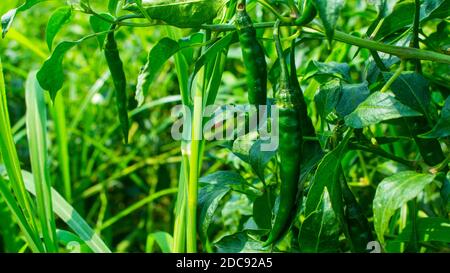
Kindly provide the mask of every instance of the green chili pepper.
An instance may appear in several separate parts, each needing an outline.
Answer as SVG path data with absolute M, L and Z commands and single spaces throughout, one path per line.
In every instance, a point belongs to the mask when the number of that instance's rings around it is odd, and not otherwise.
M 314 1 L 312 0 L 306 0 L 305 6 L 303 9 L 302 16 L 295 20 L 295 25 L 299 26 L 303 26 L 309 23 L 315 18 L 317 14 L 317 10 L 314 4 Z
M 251 19 L 247 13 L 245 0 L 238 0 L 237 4 L 236 25 L 242 50 L 244 64 L 246 69 L 246 73 L 248 89 L 248 97 L 249 103 L 256 106 L 257 108 L 262 105 L 266 105 L 267 97 L 267 66 L 264 51 L 262 46 L 257 39 L 256 32 Z
M 276 95 L 276 105 L 279 113 L 279 140 L 278 155 L 280 159 L 280 177 L 281 181 L 279 206 L 273 226 L 265 245 L 271 244 L 277 241 L 288 230 L 295 211 L 296 200 L 298 193 L 298 184 L 300 176 L 301 152 L 302 142 L 301 124 L 299 118 L 299 100 L 291 86 L 286 62 L 283 56 L 283 52 L 279 35 L 279 30 L 280 20 L 275 25 L 274 34 L 275 42 L 280 61 L 281 71 L 279 90 Z
M 315 129 L 311 119 L 308 115 L 307 106 L 304 95 L 297 77 L 296 71 L 295 54 L 295 41 L 293 41 L 292 44 L 290 56 L 291 74 L 290 79 L 291 85 L 299 99 L 299 110 L 300 120 L 303 136 L 314 137 L 316 136 Z
M 366 251 L 367 245 L 370 241 L 373 241 L 371 230 L 367 219 L 362 210 L 355 197 L 348 186 L 345 178 L 342 173 L 341 178 L 341 183 L 342 193 L 345 204 L 344 216 L 348 227 L 348 231 L 353 251 L 359 253 Z
M 295 52 L 295 41 L 293 41 L 291 48 L 290 57 L 291 73 L 290 80 L 292 88 L 299 99 L 299 115 L 300 125 L 302 133 L 303 139 L 303 143 L 301 152 L 302 156 L 302 165 L 307 165 L 320 159 L 320 155 L 323 153 L 322 148 L 318 139 L 314 139 L 316 135 L 315 129 L 311 119 L 308 115 L 307 106 L 304 95 L 302 90 L 296 73 Z M 307 136 L 310 139 L 306 139 Z
M 129 125 L 127 104 L 126 79 L 121 58 L 118 50 L 114 32 L 116 25 L 113 25 L 110 32 L 108 33 L 104 51 L 106 60 L 114 82 L 116 99 L 116 105 L 118 110 L 119 118 L 121 124 L 122 130 L 124 137 L 125 143 L 128 143 L 128 137 Z

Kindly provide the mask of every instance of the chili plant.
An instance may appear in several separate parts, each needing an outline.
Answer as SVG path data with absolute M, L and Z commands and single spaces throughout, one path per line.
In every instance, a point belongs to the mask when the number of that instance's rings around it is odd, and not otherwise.
M 360 1 L 328 0 L 216 0 L 36 1 L 26 0 L 1 3 L 2 40 L 0 46 L 0 251 L 12 252 L 342 252 L 450 252 L 449 208 L 450 180 L 449 18 L 450 0 Z

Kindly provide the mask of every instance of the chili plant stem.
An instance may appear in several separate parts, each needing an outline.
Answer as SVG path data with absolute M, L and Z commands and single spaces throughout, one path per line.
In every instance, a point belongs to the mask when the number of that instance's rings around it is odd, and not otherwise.
M 410 45 L 413 48 L 419 48 L 419 39 L 420 21 L 420 14 L 421 10 L 420 6 L 421 6 L 420 0 L 415 0 L 415 12 L 413 28 L 413 38 Z M 414 65 L 415 63 L 415 69 L 417 73 L 421 73 L 422 69 L 420 60 L 415 60 Z
M 397 70 L 394 74 L 386 83 L 383 87 L 380 92 L 383 93 L 389 90 L 393 83 L 400 77 L 403 72 L 405 68 L 405 63 L 402 61 L 400 64 L 399 68 Z
M 204 75 L 205 71 L 203 67 L 199 73 L 197 80 L 197 84 L 194 99 L 194 108 L 192 126 L 192 137 L 190 155 L 189 174 L 188 197 L 187 232 L 187 253 L 195 253 L 197 249 L 196 239 L 197 235 L 197 210 L 198 188 L 199 167 L 200 159 L 202 131 L 203 117 L 202 119 L 203 105 L 203 97 Z
M 354 143 L 349 143 L 349 148 L 353 150 L 359 150 L 372 153 L 400 163 L 412 169 L 416 169 L 417 166 L 416 166 L 415 162 L 406 160 L 402 158 L 398 157 L 383 150 L 374 145 L 368 146 L 362 144 Z
M 427 60 L 442 63 L 450 64 L 450 56 L 436 52 L 421 49 L 405 47 L 395 46 L 353 36 L 340 31 L 335 31 L 334 40 L 371 50 L 375 50 L 397 56 L 403 59 L 414 59 Z M 202 28 L 211 30 L 212 31 L 231 31 L 235 30 L 235 25 L 224 24 L 222 25 L 203 25 Z M 254 28 L 273 28 L 275 22 L 266 22 L 254 24 Z M 325 32 L 322 28 L 314 29 L 305 27 L 304 29 L 312 31 L 317 34 L 325 36 Z M 294 26 L 294 24 L 288 24 L 284 23 L 283 26 Z

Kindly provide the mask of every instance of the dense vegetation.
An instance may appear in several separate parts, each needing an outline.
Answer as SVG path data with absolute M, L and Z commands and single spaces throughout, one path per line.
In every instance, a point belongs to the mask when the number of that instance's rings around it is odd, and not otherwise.
M 125 0 L 98 1 L 94 0 L 7 0 L 0 3 L 3 38 L 0 44 L 0 252 L 380 252 L 450 252 L 450 151 L 450 0 L 379 0 L 355 1 L 333 0 Z M 250 106 L 266 117 L 277 144 L 275 149 L 267 148 L 261 123 L 255 127 L 245 123 L 246 134 L 231 133 L 231 138 L 217 137 L 242 122 L 239 115 L 220 119 L 226 105 L 237 112 Z M 243 121 L 249 121 L 254 116 L 246 112 Z M 205 110 L 217 104 L 214 114 Z M 173 133 L 181 130 L 179 138 Z

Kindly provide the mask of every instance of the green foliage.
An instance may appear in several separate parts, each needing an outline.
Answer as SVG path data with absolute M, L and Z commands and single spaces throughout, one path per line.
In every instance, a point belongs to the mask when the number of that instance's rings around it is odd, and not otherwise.
M 379 241 L 383 252 L 449 252 L 450 164 L 449 32 L 450 0 L 378 0 L 374 1 L 312 0 L 288 1 L 230 0 L 24 1 L 2 1 L 0 9 L 3 38 L 0 47 L 0 252 L 164 252 L 205 252 L 212 253 L 275 252 L 290 253 L 369 252 Z M 271 141 L 247 123 L 244 135 L 233 132 L 230 139 L 217 139 L 251 115 L 233 116 L 222 122 L 206 107 L 214 105 L 239 109 L 266 104 L 274 107 L 264 114 L 280 118 L 268 121 L 268 132 L 277 133 L 275 150 L 262 149 Z M 183 118 L 192 121 L 180 125 L 175 107 L 183 105 Z M 183 137 L 175 140 L 176 124 Z
M 408 201 L 414 198 L 424 190 L 424 187 L 431 183 L 436 178 L 432 175 L 426 174 L 421 174 L 411 171 L 406 171 L 394 175 L 383 180 L 378 187 L 374 200 L 374 222 L 375 230 L 380 241 L 383 243 L 385 242 L 384 235 L 389 225 L 389 221 L 397 209 L 401 208 Z

